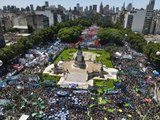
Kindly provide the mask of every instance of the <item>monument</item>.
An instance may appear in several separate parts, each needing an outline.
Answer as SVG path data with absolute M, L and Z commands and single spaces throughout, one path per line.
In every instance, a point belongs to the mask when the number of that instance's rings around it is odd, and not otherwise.
M 53 73 L 56 74 L 60 74 L 64 73 L 64 69 L 58 66 L 56 62 L 54 65 L 54 68 L 52 68 Z
M 79 68 L 84 69 L 86 68 L 86 64 L 84 58 L 82 50 L 80 44 L 78 47 L 76 58 L 75 56 L 74 66 Z

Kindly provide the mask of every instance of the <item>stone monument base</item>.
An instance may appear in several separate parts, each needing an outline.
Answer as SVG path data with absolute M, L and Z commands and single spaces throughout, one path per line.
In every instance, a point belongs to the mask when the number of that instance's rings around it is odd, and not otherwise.
M 85 69 L 86 68 L 86 64 L 84 62 L 80 63 L 82 62 L 74 62 L 74 65 L 73 66 L 77 68 Z

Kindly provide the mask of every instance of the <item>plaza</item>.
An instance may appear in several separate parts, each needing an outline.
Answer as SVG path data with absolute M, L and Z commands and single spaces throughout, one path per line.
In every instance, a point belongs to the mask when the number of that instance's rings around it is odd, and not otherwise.
M 88 89 L 88 86 L 93 86 L 93 80 L 96 79 L 104 80 L 111 79 L 117 79 L 117 76 L 118 70 L 117 70 L 113 68 L 108 68 L 104 65 L 102 65 L 102 63 L 95 63 L 96 57 L 100 57 L 100 54 L 98 54 L 91 52 L 84 52 L 83 54 L 86 66 L 84 69 L 79 68 L 74 66 L 74 60 L 76 56 L 76 53 L 72 53 L 73 57 L 71 60 L 63 61 L 59 61 L 58 63 L 58 67 L 68 72 L 64 72 L 60 74 L 53 74 L 55 73 L 51 70 L 55 67 L 54 64 L 52 64 L 45 69 L 44 73 L 47 74 L 52 75 L 56 75 L 61 76 L 61 78 L 57 84 L 61 86 L 62 87 L 69 87 L 70 84 L 74 84 L 78 85 L 78 88 L 84 89 Z M 107 74 L 104 75 L 104 78 L 100 78 L 98 75 L 89 79 L 88 74 L 89 73 L 91 73 L 95 71 L 99 73 L 101 72 L 101 67 L 103 67 L 103 69 Z

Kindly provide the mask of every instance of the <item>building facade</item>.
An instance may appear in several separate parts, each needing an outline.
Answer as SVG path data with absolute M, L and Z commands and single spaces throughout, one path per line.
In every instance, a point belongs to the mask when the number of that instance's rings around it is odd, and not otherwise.
M 49 21 L 48 17 L 47 17 L 43 15 L 39 15 L 31 14 L 33 15 L 28 15 L 27 18 L 27 25 L 31 26 L 34 30 L 39 30 L 49 26 Z
M 146 10 L 138 10 L 138 12 L 137 10 L 135 14 L 134 12 L 132 27 L 131 28 L 133 32 L 137 32 L 142 33 L 145 20 Z
M 149 34 L 150 32 L 151 25 L 154 14 L 154 11 L 152 10 L 147 10 L 146 13 L 144 25 L 143 30 L 143 32 L 141 33 L 145 34 Z
M 128 12 L 125 14 L 125 18 L 124 22 L 125 20 L 124 24 L 124 28 L 130 29 L 134 32 L 137 32 L 142 33 L 143 31 L 145 21 L 146 15 L 146 10 L 138 10 L 136 11 Z
M 133 18 L 134 14 L 129 12 L 128 11 L 125 15 L 125 17 L 124 22 L 125 20 L 124 24 L 124 28 L 131 29 L 133 21 Z

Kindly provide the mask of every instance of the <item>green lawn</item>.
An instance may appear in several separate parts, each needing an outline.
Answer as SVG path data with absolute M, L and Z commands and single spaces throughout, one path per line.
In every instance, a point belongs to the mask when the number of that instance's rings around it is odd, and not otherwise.
M 57 58 L 57 59 L 54 60 L 53 63 L 57 63 L 61 60 L 61 56 L 62 57 L 64 61 L 69 60 L 73 58 L 73 55 L 76 51 L 76 49 L 72 48 L 71 49 L 67 49 L 62 52 Z
M 111 63 L 110 57 L 110 53 L 105 50 L 87 50 L 88 52 L 92 52 L 100 55 L 101 56 L 96 58 L 96 62 L 100 62 L 102 59 L 103 64 L 107 66 L 105 67 L 112 68 L 113 68 L 112 61 Z M 86 50 L 85 49 L 85 51 L 86 51 Z
M 113 88 L 114 86 L 114 80 L 102 80 L 94 79 L 94 86 L 105 87 L 109 88 Z
M 55 76 L 47 74 L 43 74 L 42 77 L 43 80 L 52 80 L 56 81 L 56 84 L 60 79 L 62 77 L 58 76 Z
M 103 64 L 107 66 L 105 67 L 113 68 L 112 61 L 111 63 L 110 57 L 110 53 L 105 50 L 88 50 L 84 49 L 83 51 L 95 53 L 100 55 L 101 56 L 96 58 L 96 62 L 100 62 L 102 59 Z M 58 59 L 56 59 L 52 62 L 55 63 L 56 61 L 56 63 L 60 61 L 61 60 L 61 56 L 65 62 L 65 60 L 69 60 L 73 58 L 73 54 L 78 50 L 74 48 L 69 48 L 71 49 L 67 49 L 62 52 L 57 58 Z
M 103 94 L 104 93 L 108 90 L 114 89 L 115 88 L 114 83 L 121 83 L 121 80 L 115 80 L 111 79 L 105 80 L 94 79 L 94 84 L 93 82 L 94 86 L 98 86 L 97 91 L 99 94 Z

